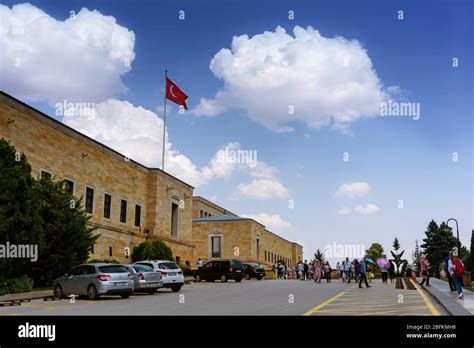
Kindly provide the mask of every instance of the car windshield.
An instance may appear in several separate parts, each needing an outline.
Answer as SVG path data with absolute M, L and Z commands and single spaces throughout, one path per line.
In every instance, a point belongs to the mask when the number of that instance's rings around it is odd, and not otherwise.
M 128 273 L 128 271 L 125 267 L 121 266 L 113 265 L 109 265 L 111 266 L 101 266 L 99 267 L 99 271 L 102 273 Z
M 133 268 L 136 272 L 154 272 L 154 271 L 151 267 L 143 265 L 134 265 Z
M 160 263 L 159 266 L 160 269 L 172 269 L 174 270 L 179 269 L 179 268 L 177 264 L 173 262 L 163 262 L 165 263 Z

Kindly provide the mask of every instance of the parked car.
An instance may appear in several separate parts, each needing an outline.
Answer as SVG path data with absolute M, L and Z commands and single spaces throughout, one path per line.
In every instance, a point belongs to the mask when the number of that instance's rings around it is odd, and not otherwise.
M 211 261 L 205 264 L 199 269 L 195 273 L 194 277 L 196 282 L 200 282 L 202 280 L 210 281 L 214 281 L 218 279 L 222 282 L 227 282 L 228 279 L 232 279 L 239 283 L 244 277 L 244 268 L 242 262 L 238 260 L 232 259 L 227 260 L 217 260 Z
M 264 268 L 258 264 L 254 263 L 251 263 L 247 264 L 243 264 L 244 268 L 245 278 L 246 280 L 250 280 L 252 278 L 256 278 L 257 280 L 261 280 L 266 274 Z
M 153 268 L 144 265 L 138 264 L 134 264 L 130 265 L 124 265 L 127 269 L 133 276 L 134 284 L 134 292 L 147 292 L 150 294 L 154 294 L 159 288 L 163 287 L 163 282 L 162 278 L 161 273 L 155 272 Z
M 90 300 L 97 300 L 102 295 L 119 295 L 123 298 L 127 298 L 133 293 L 134 289 L 133 275 L 123 265 L 117 264 L 95 263 L 83 264 L 76 267 L 66 274 L 54 280 L 53 290 L 56 298 L 61 298 L 67 295 L 87 295 Z
M 170 288 L 174 292 L 179 292 L 181 288 L 184 284 L 184 277 L 183 272 L 180 268 L 175 262 L 166 260 L 145 260 L 143 261 L 135 262 L 134 265 L 143 265 L 151 267 L 155 272 L 159 272 L 162 276 L 163 288 Z

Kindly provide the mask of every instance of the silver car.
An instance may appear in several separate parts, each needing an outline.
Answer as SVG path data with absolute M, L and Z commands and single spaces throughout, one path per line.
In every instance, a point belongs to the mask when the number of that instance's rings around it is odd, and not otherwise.
M 127 298 L 134 292 L 134 286 L 133 275 L 122 265 L 117 264 L 95 263 L 78 265 L 68 273 L 56 279 L 53 286 L 55 298 L 61 298 L 67 295 L 87 295 L 90 300 L 95 300 L 99 299 L 100 295 L 119 295 L 123 298 Z
M 150 267 L 144 265 L 135 264 L 131 265 L 124 265 L 127 269 L 133 276 L 134 280 L 134 288 L 135 292 L 147 292 L 150 294 L 154 294 L 159 288 L 163 287 L 163 282 L 162 278 L 161 273 L 155 271 Z
M 184 284 L 184 277 L 183 272 L 180 268 L 175 262 L 167 260 L 145 260 L 143 261 L 135 262 L 134 265 L 144 265 L 153 268 L 155 272 L 161 273 L 164 288 L 170 288 L 174 292 L 179 292 Z

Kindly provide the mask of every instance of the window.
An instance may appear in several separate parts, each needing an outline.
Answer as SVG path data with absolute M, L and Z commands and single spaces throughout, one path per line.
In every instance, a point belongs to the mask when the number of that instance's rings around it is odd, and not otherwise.
M 179 224 L 178 217 L 178 211 L 179 207 L 178 204 L 172 203 L 171 208 L 171 236 L 177 237 L 178 233 L 178 222 Z
M 126 223 L 127 213 L 127 201 L 122 199 L 121 201 L 120 212 L 120 222 L 125 223 Z
M 66 179 L 64 181 L 64 187 L 65 191 L 71 194 L 72 195 L 74 191 L 74 182 L 70 180 Z
M 104 210 L 103 214 L 104 218 L 110 219 L 111 213 L 111 195 L 106 193 L 105 195 L 104 193 Z
M 177 264 L 179 265 L 180 263 L 180 259 L 181 261 L 180 256 L 177 256 L 175 257 L 176 263 Z
M 256 240 L 256 257 L 258 261 L 260 258 L 260 250 L 259 248 L 260 244 L 260 240 L 258 237 Z
M 44 179 L 51 179 L 52 175 L 51 173 L 43 170 L 41 172 L 41 178 Z
M 267 262 L 267 251 L 265 250 L 264 252 L 265 262 Z
M 86 212 L 92 214 L 93 212 L 93 205 L 94 193 L 94 189 L 90 188 L 91 187 L 86 187 L 86 197 L 85 208 Z
M 109 256 L 112 256 L 112 246 L 109 246 Z
M 202 210 L 200 210 L 200 218 L 203 218 L 203 214 L 204 215 Z
M 221 237 L 211 237 L 212 258 L 221 258 Z
M 136 227 L 140 227 L 141 225 L 141 206 L 137 204 L 135 206 L 135 225 Z

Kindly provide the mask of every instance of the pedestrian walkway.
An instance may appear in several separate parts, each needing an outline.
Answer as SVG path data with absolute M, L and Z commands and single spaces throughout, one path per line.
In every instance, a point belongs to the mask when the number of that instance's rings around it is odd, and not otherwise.
M 441 293 L 441 296 L 445 296 L 451 299 L 457 303 L 465 309 L 472 314 L 474 314 L 474 293 L 468 290 L 463 289 L 464 299 L 458 299 L 458 295 L 456 291 L 451 292 L 449 286 L 448 282 L 435 278 L 430 278 L 430 287 L 426 288 L 427 292 L 431 292 L 430 288 L 434 288 L 437 290 L 437 294 Z M 441 303 L 444 302 L 442 297 L 438 296 L 433 292 L 433 296 L 436 296 Z
M 348 284 L 347 289 L 330 299 L 322 303 L 305 313 L 305 315 L 352 315 L 356 316 L 365 315 L 420 315 L 424 316 L 439 315 L 446 315 L 447 313 L 443 308 L 429 299 L 429 295 L 416 284 L 417 290 L 399 289 L 395 289 L 395 283 L 384 284 L 378 279 L 371 282 L 371 288 L 358 288 L 358 284 Z

